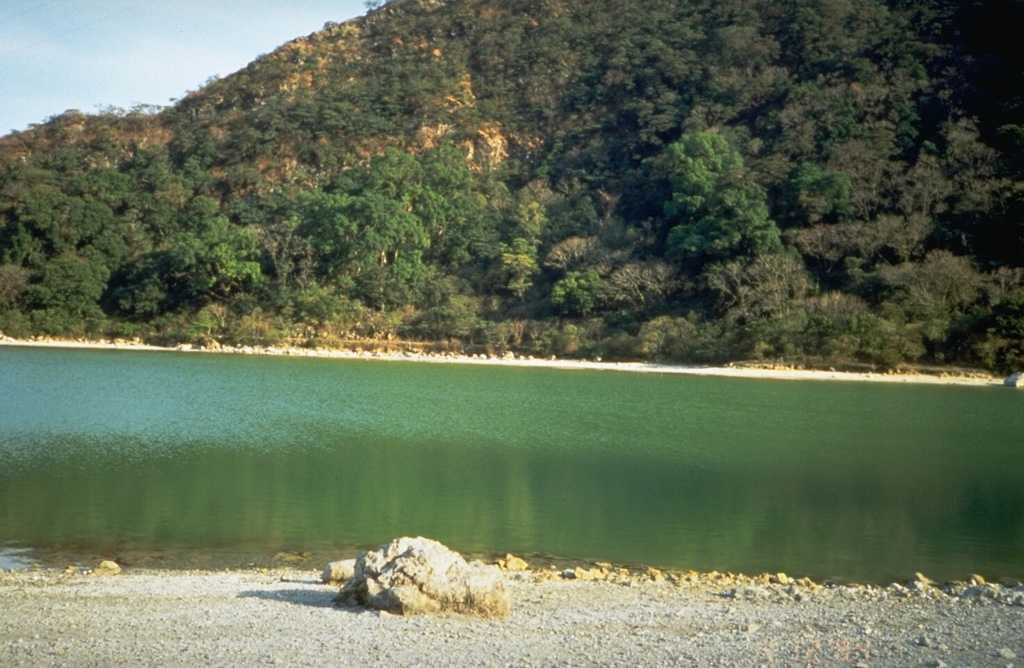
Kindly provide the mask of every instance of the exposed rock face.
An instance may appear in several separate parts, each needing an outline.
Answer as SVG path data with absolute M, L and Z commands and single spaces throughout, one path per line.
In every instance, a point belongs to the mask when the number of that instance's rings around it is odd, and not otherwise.
M 1004 385 L 1010 387 L 1020 388 L 1024 388 L 1024 372 L 1019 372 L 1012 374 L 1004 380 Z
M 326 583 L 343 583 L 354 575 L 356 559 L 348 559 L 332 562 L 326 565 L 321 575 L 322 581 Z
M 418 537 L 396 539 L 374 551 L 360 555 L 355 564 L 354 572 L 339 593 L 336 600 L 339 605 L 352 606 L 359 605 L 403 615 L 453 612 L 491 617 L 506 616 L 509 606 L 509 599 L 500 570 L 495 566 L 488 566 L 478 562 L 467 563 L 459 554 L 432 540 Z

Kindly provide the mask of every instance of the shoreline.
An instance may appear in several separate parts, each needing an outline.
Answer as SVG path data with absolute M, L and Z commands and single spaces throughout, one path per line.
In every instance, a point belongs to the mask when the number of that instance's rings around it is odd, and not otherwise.
M 836 586 L 709 573 L 658 578 L 658 573 L 637 574 L 627 580 L 550 577 L 542 571 L 506 572 L 502 581 L 512 600 L 508 617 L 484 620 L 450 614 L 410 617 L 334 605 L 340 584 L 325 583 L 316 571 L 294 569 L 158 572 L 129 569 L 119 574 L 48 571 L 0 572 L 0 664 L 7 666 L 70 665 L 260 665 L 462 666 L 656 666 L 725 665 L 741 667 L 814 665 L 879 666 L 1010 665 L 1024 650 L 1024 586 L 965 584 L 950 588 L 918 579 L 903 586 Z
M 931 591 L 935 595 L 959 596 L 972 587 L 981 586 L 996 591 L 1002 588 L 1017 594 L 1024 594 L 1024 582 L 1014 577 L 1006 576 L 993 579 L 974 573 L 965 573 L 960 577 L 935 580 L 920 572 L 871 581 L 789 574 L 782 572 L 745 573 L 713 570 L 707 571 L 675 567 L 659 567 L 635 563 L 626 564 L 541 554 L 490 553 L 486 554 L 459 553 L 465 560 L 499 568 L 507 579 L 537 583 L 557 582 L 604 583 L 630 587 L 649 584 L 661 584 L 695 588 L 744 587 L 757 586 L 790 587 L 789 595 L 795 590 L 843 589 L 883 592 L 899 597 L 915 592 Z M 224 575 L 269 575 L 286 580 L 300 576 L 327 585 L 342 586 L 343 580 L 326 579 L 332 565 L 346 561 L 353 562 L 368 549 L 342 550 L 333 556 L 321 555 L 319 559 L 304 553 L 280 553 L 263 562 L 181 563 L 166 565 L 107 559 L 98 552 L 76 558 L 37 561 L 23 556 L 32 549 L 7 550 L 5 562 L 0 565 L 0 577 L 35 578 L 102 578 L 114 575 L 141 575 L 172 580 L 185 575 L 209 576 Z M 1024 609 L 1023 596 L 1018 602 L 1008 601 Z M 108 566 L 116 566 L 113 572 L 106 570 Z
M 503 356 L 401 352 L 372 352 L 317 348 L 242 346 L 183 344 L 172 346 L 160 346 L 138 342 L 118 341 L 82 341 L 55 339 L 16 339 L 0 335 L 0 346 L 75 349 L 258 355 L 336 359 L 350 359 L 500 366 L 511 367 L 589 370 L 756 379 L 870 382 L 971 386 L 1003 386 L 1003 379 L 979 371 L 971 372 L 956 370 L 944 371 L 937 375 L 919 372 L 907 373 L 856 372 L 835 370 L 798 369 L 781 365 L 761 365 L 691 366 L 641 362 L 621 362 L 522 357 L 507 353 Z
M 881 589 L 894 584 L 912 586 L 918 580 L 949 589 L 981 583 L 1024 582 L 1024 569 L 989 571 L 981 569 L 919 573 L 908 568 L 883 573 L 852 575 L 822 571 L 800 572 L 705 570 L 679 565 L 657 565 L 642 561 L 615 562 L 587 557 L 561 555 L 543 552 L 465 551 L 460 554 L 467 560 L 497 565 L 504 570 L 509 559 L 520 562 L 534 580 L 608 581 L 627 585 L 632 581 L 706 582 L 742 584 L 777 584 L 812 587 Z M 170 577 L 183 573 L 269 573 L 301 571 L 321 572 L 325 564 L 356 557 L 379 546 L 369 544 L 311 551 L 222 548 L 79 548 L 40 548 L 22 544 L 0 544 L 0 573 L 40 573 L 89 575 L 104 561 L 114 561 L 130 573 L 166 574 Z

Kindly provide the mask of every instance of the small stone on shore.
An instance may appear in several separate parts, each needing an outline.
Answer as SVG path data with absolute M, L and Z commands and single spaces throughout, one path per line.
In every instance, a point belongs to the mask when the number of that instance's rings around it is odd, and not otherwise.
M 356 559 L 347 559 L 333 562 L 326 565 L 321 574 L 322 581 L 326 583 L 343 583 L 354 575 Z
M 934 585 L 935 582 L 920 572 L 916 572 L 912 581 L 919 583 L 923 585 Z
M 665 574 L 657 568 L 650 567 L 645 571 L 645 575 L 653 581 L 657 583 L 664 582 L 666 578 Z
M 500 569 L 507 572 L 524 572 L 529 570 L 528 563 L 523 559 L 512 554 L 507 554 L 505 557 L 498 559 L 497 564 Z
M 121 566 L 112 560 L 103 560 L 97 568 L 93 570 L 93 575 L 119 575 L 122 571 Z

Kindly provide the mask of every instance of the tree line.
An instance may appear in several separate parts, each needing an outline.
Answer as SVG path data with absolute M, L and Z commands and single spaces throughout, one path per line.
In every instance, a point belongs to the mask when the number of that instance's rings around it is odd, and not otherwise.
M 668 0 L 392 0 L 355 19 L 292 41 L 233 75 L 210 82 L 167 108 L 108 109 L 95 115 L 71 111 L 0 139 L 0 332 L 12 334 L 340 346 L 359 340 L 427 342 L 452 349 L 697 362 L 780 358 L 807 364 L 864 363 L 889 368 L 906 363 L 965 364 L 1006 371 L 1024 364 L 1024 110 L 1018 94 L 1024 59 L 1010 30 L 1024 14 L 1020 2 L 1004 0 L 966 6 L 947 0 L 672 1 Z

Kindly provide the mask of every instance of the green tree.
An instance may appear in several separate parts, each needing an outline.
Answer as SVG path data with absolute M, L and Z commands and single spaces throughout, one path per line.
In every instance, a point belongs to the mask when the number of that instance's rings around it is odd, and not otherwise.
M 430 240 L 425 256 L 427 261 L 439 264 L 449 271 L 456 271 L 473 259 L 473 248 L 484 236 L 487 223 L 487 198 L 478 190 L 464 154 L 452 144 L 446 143 L 437 148 L 424 151 L 420 157 L 422 181 L 417 193 L 411 199 L 413 212 L 419 219 Z
M 593 310 L 598 300 L 598 292 L 602 282 L 600 275 L 593 268 L 583 271 L 571 271 L 564 277 L 557 281 L 552 289 L 551 298 L 552 305 L 563 314 L 572 315 L 586 316 Z
M 226 217 L 219 215 L 208 216 L 212 211 L 212 203 L 201 204 L 194 230 L 180 232 L 171 239 L 165 267 L 172 291 L 177 293 L 178 301 L 200 304 L 210 300 L 227 300 L 257 284 L 262 278 L 258 240 L 252 232 L 233 226 Z
M 318 262 L 320 276 L 336 283 L 345 276 L 349 282 L 353 273 L 358 273 L 355 244 L 360 228 L 358 222 L 351 216 L 350 207 L 352 197 L 346 194 L 328 193 L 321 189 L 299 194 L 295 206 L 296 216 L 302 220 L 299 233 L 309 240 Z
M 795 170 L 787 186 L 787 201 L 795 210 L 792 215 L 792 224 L 799 225 L 816 224 L 824 220 L 831 222 L 848 218 L 851 213 L 850 197 L 851 191 L 851 181 L 845 173 L 826 173 L 819 165 L 809 162 L 803 162 Z
M 500 260 L 502 269 L 506 276 L 505 287 L 523 302 L 526 292 L 533 286 L 533 278 L 539 271 L 536 254 L 536 247 L 522 237 L 517 237 L 508 245 L 502 243 Z
M 753 181 L 745 170 L 742 158 L 723 136 L 716 132 L 699 132 L 685 136 L 666 150 L 665 162 L 672 188 L 672 199 L 665 204 L 664 210 L 670 229 L 667 240 L 667 255 L 694 270 L 701 270 L 706 264 L 741 256 L 753 256 L 779 250 L 781 246 L 779 230 L 769 215 L 765 191 Z
M 355 279 L 361 294 L 368 305 L 383 307 L 401 306 L 415 299 L 417 292 L 428 272 L 423 262 L 423 253 L 430 241 L 419 220 L 401 200 L 389 198 L 381 193 L 370 191 L 353 198 L 349 206 L 350 216 L 359 222 L 359 234 L 354 243 L 356 266 Z
M 27 286 L 23 298 L 32 311 L 33 319 L 44 332 L 51 334 L 80 334 L 94 331 L 104 316 L 99 304 L 100 298 L 106 289 L 110 273 L 102 262 L 70 253 L 65 253 L 47 262 L 43 268 L 37 281 Z

